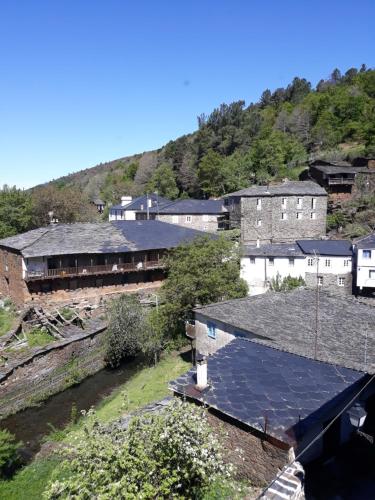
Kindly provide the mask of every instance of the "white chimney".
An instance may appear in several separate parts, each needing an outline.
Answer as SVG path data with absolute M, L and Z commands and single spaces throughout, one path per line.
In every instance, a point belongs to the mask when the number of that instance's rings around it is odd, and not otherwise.
M 122 196 L 121 199 L 121 204 L 122 206 L 126 206 L 128 204 L 132 201 L 132 196 Z
M 207 364 L 207 360 L 205 356 L 202 356 L 198 357 L 196 362 L 197 374 L 197 384 L 196 386 L 198 390 L 204 390 L 208 385 Z
M 258 238 L 256 242 L 256 247 L 259 248 L 260 246 L 260 241 Z
M 151 208 L 152 206 L 152 199 L 150 198 L 149 197 L 147 201 L 148 203 L 148 207 Z

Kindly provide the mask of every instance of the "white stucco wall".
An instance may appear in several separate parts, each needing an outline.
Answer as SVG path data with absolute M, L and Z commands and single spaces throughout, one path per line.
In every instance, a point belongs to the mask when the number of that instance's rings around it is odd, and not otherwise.
M 375 249 L 368 249 L 371 253 L 371 257 L 369 258 L 364 257 L 364 250 L 366 251 L 366 249 L 358 249 L 357 252 L 357 278 L 356 283 L 358 287 L 362 288 L 367 287 L 371 288 L 375 288 Z
M 319 273 L 337 275 L 343 275 L 351 272 L 352 266 L 352 259 L 349 257 L 328 256 L 330 257 L 319 256 L 319 264 L 314 260 L 313 265 L 309 265 L 309 259 L 313 258 L 309 256 L 294 257 L 294 262 L 292 266 L 288 257 L 273 257 L 273 266 L 270 261 L 270 257 L 259 256 L 255 257 L 252 264 L 251 258 L 246 256 L 241 258 L 241 276 L 247 283 L 249 287 L 249 295 L 256 295 L 266 292 L 269 288 L 269 282 L 279 274 L 281 279 L 289 276 L 297 278 L 300 277 L 305 278 L 306 273 L 316 273 L 318 264 Z

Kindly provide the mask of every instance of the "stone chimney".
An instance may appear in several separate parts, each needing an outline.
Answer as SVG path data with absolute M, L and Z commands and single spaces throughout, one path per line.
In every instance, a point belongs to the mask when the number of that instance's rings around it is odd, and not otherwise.
M 122 196 L 121 199 L 121 205 L 124 206 L 128 205 L 132 200 L 132 196 Z
M 204 356 L 200 354 L 197 356 L 196 362 L 197 374 L 197 381 L 196 388 L 201 391 L 208 387 L 208 382 L 207 361 L 207 360 L 205 356 Z

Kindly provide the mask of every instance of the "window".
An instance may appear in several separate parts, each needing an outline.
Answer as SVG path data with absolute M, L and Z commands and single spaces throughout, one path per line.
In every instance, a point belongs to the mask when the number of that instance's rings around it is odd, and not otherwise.
M 286 208 L 287 206 L 287 198 L 282 198 L 282 208 Z
M 375 279 L 375 270 L 369 270 L 369 278 L 371 279 Z
M 325 267 L 331 267 L 331 260 L 329 259 L 325 259 Z
M 348 267 L 350 266 L 351 260 L 349 259 L 344 259 L 344 267 Z
M 302 219 L 302 212 L 297 212 L 296 217 L 299 221 L 300 220 Z
M 261 210 L 261 207 L 262 201 L 259 197 L 257 200 L 257 210 Z
M 310 219 L 315 220 L 316 218 L 316 213 L 315 212 L 311 212 L 310 215 Z
M 272 257 L 268 259 L 269 265 L 270 266 L 274 266 L 274 257 L 273 259 Z
M 364 259 L 371 259 L 371 250 L 362 250 L 362 255 Z
M 256 223 L 257 227 L 260 227 L 262 224 L 262 220 L 261 219 L 257 219 Z
M 250 264 L 255 264 L 255 257 L 250 257 Z
M 292 257 L 293 258 L 289 258 L 289 266 L 293 267 L 294 265 L 294 258 Z
M 297 208 L 302 208 L 303 200 L 302 198 L 297 198 Z
M 316 204 L 317 200 L 316 198 L 312 198 L 311 204 L 311 208 L 314 209 L 316 209 Z
M 338 286 L 344 286 L 345 284 L 345 278 L 343 277 L 338 277 Z
M 323 285 L 323 278 L 322 276 L 318 276 L 318 285 L 321 286 Z
M 173 215 L 172 218 L 172 223 L 178 223 L 179 221 L 179 216 L 177 215 Z
M 287 220 L 287 214 L 286 212 L 282 212 L 281 216 L 281 220 Z
M 308 258 L 308 266 L 311 267 L 314 265 L 314 259 L 312 258 Z
M 187 223 L 191 223 L 192 221 L 192 216 L 191 215 L 187 215 L 186 217 L 186 221 Z
M 216 339 L 216 324 L 212 322 L 208 322 L 207 325 L 207 329 L 208 337 L 215 339 Z

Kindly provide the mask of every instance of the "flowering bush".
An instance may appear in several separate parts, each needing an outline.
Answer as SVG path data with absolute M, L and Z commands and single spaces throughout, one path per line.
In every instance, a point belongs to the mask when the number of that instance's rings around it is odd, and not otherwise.
M 69 498 L 89 499 L 93 498 L 108 499 L 116 498 L 137 499 L 172 498 L 201 498 L 205 489 L 220 478 L 230 479 L 233 471 L 231 466 L 224 463 L 221 446 L 209 427 L 204 410 L 175 399 L 161 414 L 146 414 L 132 419 L 127 429 L 121 429 L 117 426 L 104 426 L 98 423 L 93 412 L 89 415 L 84 428 L 84 438 L 79 440 L 76 446 L 66 452 L 70 458 L 64 465 L 67 471 L 67 479 L 50 484 L 45 495 L 46 499 Z

